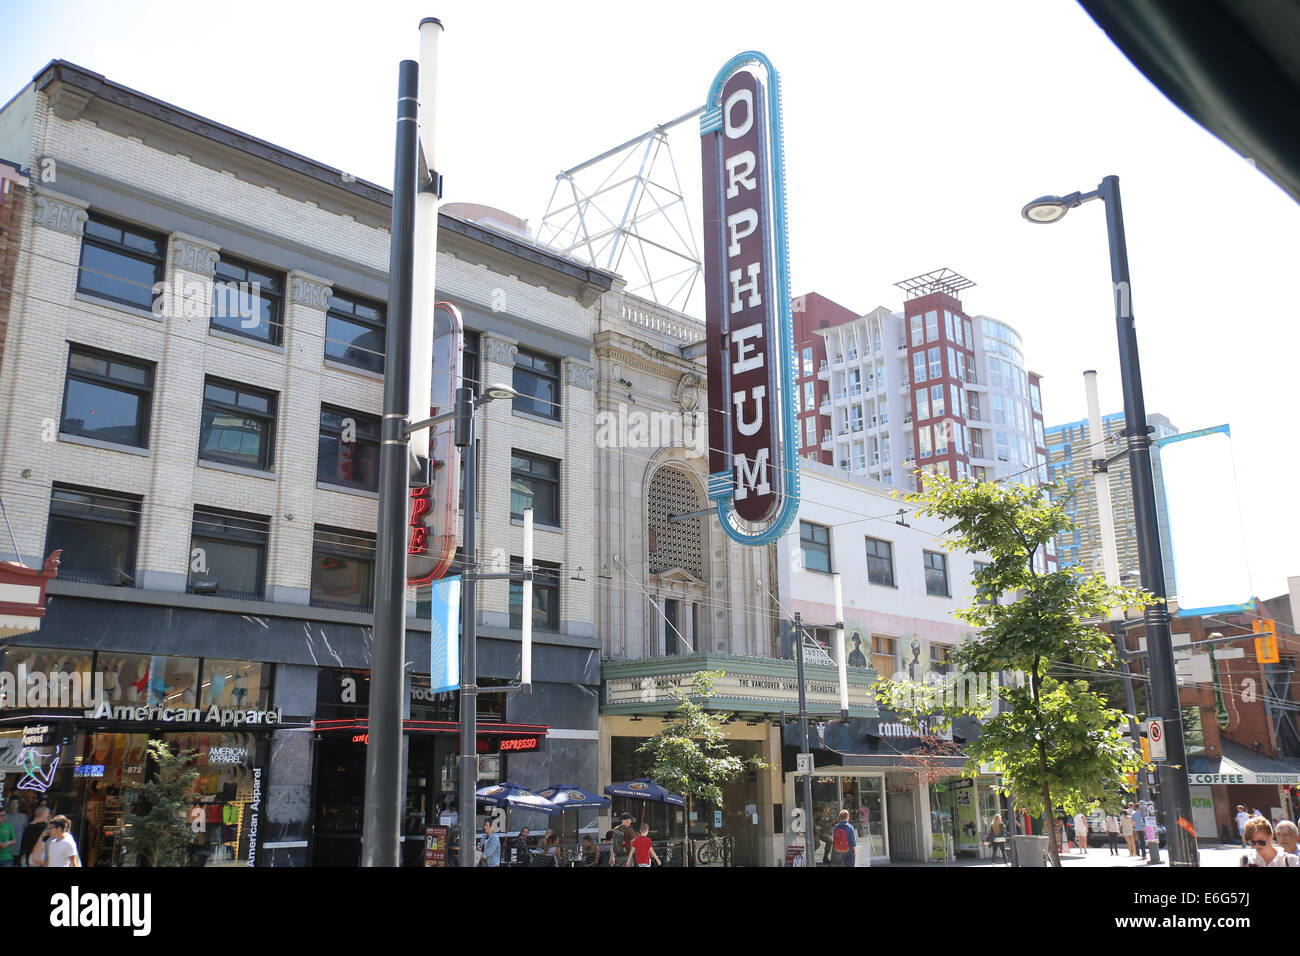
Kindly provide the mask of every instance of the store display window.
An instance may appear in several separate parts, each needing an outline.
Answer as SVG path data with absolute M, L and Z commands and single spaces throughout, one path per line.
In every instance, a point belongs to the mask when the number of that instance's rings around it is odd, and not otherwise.
M 270 671 L 269 665 L 243 661 L 204 659 L 200 700 L 200 707 L 206 709 L 214 705 L 224 709 L 249 710 L 262 710 L 267 708 Z
M 186 819 L 191 832 L 191 857 L 195 864 L 208 866 L 247 865 L 253 836 L 251 807 L 254 797 L 255 768 L 261 766 L 263 742 L 251 734 L 195 732 L 163 735 L 163 739 L 180 752 L 194 752 L 190 766 L 199 771 Z
M 103 676 L 105 694 L 111 706 L 129 705 L 180 708 L 196 708 L 198 659 L 158 655 L 114 654 L 100 654 L 97 665 Z

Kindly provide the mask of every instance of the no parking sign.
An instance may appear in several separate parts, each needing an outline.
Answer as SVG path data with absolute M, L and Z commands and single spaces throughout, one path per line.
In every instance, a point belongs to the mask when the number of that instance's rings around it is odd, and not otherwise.
M 1167 759 L 1164 729 L 1164 722 L 1162 718 L 1153 718 L 1148 721 L 1148 733 L 1150 752 L 1150 760 L 1155 761 L 1163 761 Z

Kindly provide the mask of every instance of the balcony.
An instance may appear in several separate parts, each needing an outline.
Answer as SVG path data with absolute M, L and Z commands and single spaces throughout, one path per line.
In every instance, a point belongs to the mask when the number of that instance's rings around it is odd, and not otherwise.
M 822 381 L 830 381 L 830 371 L 829 366 L 826 360 L 822 360 L 817 371 L 817 378 Z
M 906 342 L 901 342 L 897 347 L 897 352 L 902 353 L 907 353 L 908 347 Z
M 823 394 L 821 398 L 818 410 L 820 413 L 829 414 L 831 407 L 831 402 L 828 394 Z
M 851 428 L 853 432 L 863 432 L 863 421 L 859 419 L 855 420 L 851 423 Z
M 849 394 L 853 396 L 857 396 L 862 394 L 862 385 L 859 383 L 854 383 L 849 386 Z

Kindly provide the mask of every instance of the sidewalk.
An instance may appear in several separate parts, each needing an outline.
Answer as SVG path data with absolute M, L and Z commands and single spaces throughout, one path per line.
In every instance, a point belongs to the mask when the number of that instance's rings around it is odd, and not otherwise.
M 1061 854 L 1062 869 L 1126 867 L 1168 868 L 1168 850 L 1161 849 L 1161 863 L 1152 865 L 1146 857 L 1128 857 L 1127 846 L 1121 845 L 1119 856 L 1110 855 L 1109 846 L 1091 847 L 1085 855 L 1076 849 Z M 1244 851 L 1239 845 L 1203 844 L 1199 847 L 1200 867 L 1237 867 Z M 929 868 L 934 869 L 981 868 L 1008 868 L 1005 864 L 987 859 L 960 858 L 946 864 L 926 862 L 897 861 L 886 864 L 872 864 L 876 866 Z

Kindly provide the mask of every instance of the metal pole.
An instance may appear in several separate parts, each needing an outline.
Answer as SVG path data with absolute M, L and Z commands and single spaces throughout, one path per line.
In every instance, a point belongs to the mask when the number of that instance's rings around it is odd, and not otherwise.
M 476 836 L 477 740 L 476 713 L 477 700 L 476 619 L 476 581 L 477 567 L 476 536 L 477 494 L 477 460 L 475 438 L 475 398 L 471 387 L 461 387 L 456 394 L 457 415 L 455 443 L 463 448 L 462 454 L 465 468 L 463 553 L 465 569 L 462 586 L 462 622 L 460 712 L 459 803 L 459 867 L 474 867 L 474 844 Z
M 807 763 L 811 764 L 810 745 L 806 699 L 804 662 L 804 636 L 801 613 L 796 612 L 794 619 L 795 636 L 797 651 L 796 661 L 797 663 L 799 719 L 803 754 Z M 803 795 L 805 826 L 805 847 L 804 866 L 809 867 L 815 866 L 814 853 L 814 828 L 812 794 L 812 774 L 803 774 Z
M 1131 297 L 1131 291 L 1118 176 L 1107 176 L 1098 189 L 1105 205 L 1126 421 L 1125 438 L 1128 444 L 1142 587 L 1159 600 L 1145 609 L 1145 634 L 1149 652 L 1151 687 L 1151 714 L 1165 718 L 1167 760 L 1159 765 L 1158 774 L 1161 813 L 1166 827 L 1170 860 L 1172 866 L 1199 866 L 1199 860 L 1191 823 L 1192 818 L 1186 756 L 1174 665 L 1159 534 L 1147 423 Z
M 1110 635 L 1115 645 L 1122 668 L 1122 677 L 1131 741 L 1134 749 L 1140 756 L 1142 748 L 1139 729 L 1136 720 L 1136 708 L 1132 680 L 1132 674 L 1127 650 L 1123 644 L 1123 621 L 1113 621 L 1110 625 Z M 1144 764 L 1138 774 L 1138 799 L 1140 808 L 1150 797 L 1147 781 L 1147 769 Z M 1161 863 L 1158 838 L 1149 842 L 1148 850 L 1150 862 L 1156 864 Z
M 400 63 L 396 152 L 391 225 L 388 306 L 388 340 L 386 345 L 375 579 L 375 605 L 365 785 L 362 865 L 370 867 L 398 867 L 402 797 L 401 762 L 406 601 L 405 597 L 408 507 L 409 445 L 404 430 L 409 410 L 409 363 L 414 265 L 414 228 L 418 151 L 417 110 L 418 63 L 407 59 Z

